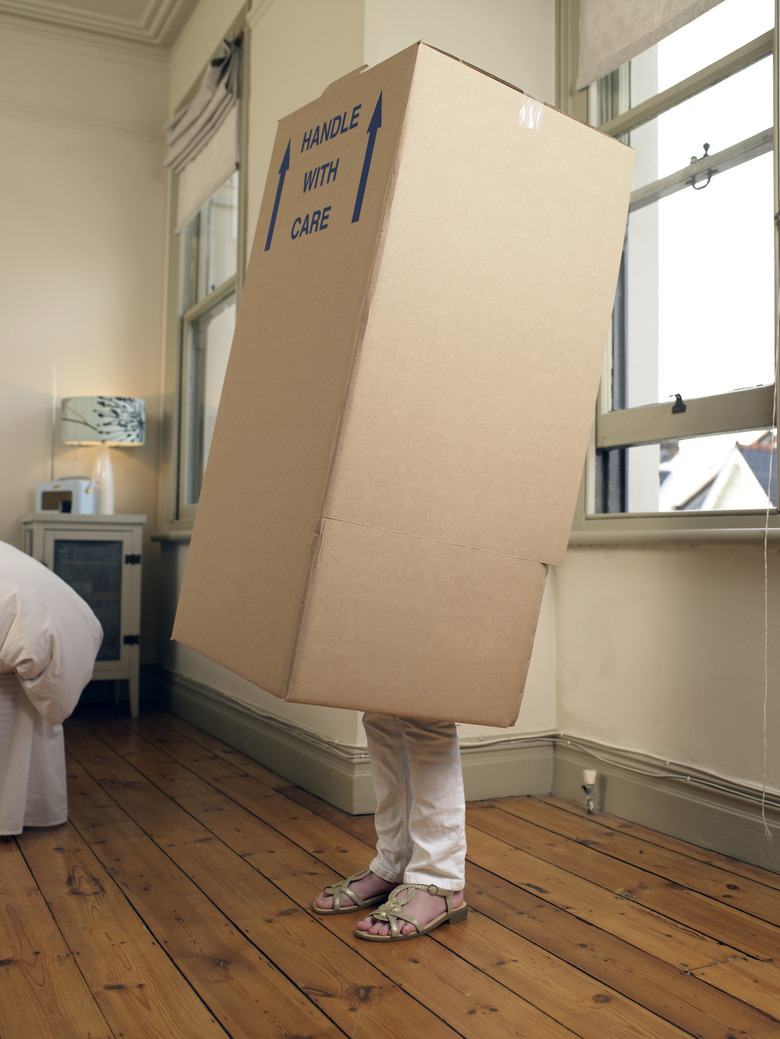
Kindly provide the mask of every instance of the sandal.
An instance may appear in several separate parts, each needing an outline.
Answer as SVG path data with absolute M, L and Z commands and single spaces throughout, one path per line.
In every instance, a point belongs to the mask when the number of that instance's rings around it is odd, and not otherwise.
M 371 915 L 380 922 L 389 922 L 391 931 L 389 935 L 376 935 L 366 931 L 354 930 L 354 936 L 363 940 L 378 942 L 400 941 L 419 937 L 427 934 L 444 923 L 456 923 L 466 918 L 469 906 L 465 903 L 453 909 L 451 892 L 440 890 L 436 885 L 404 884 L 394 889 L 385 903 Z M 415 890 L 423 890 L 432 895 L 438 895 L 445 898 L 446 911 L 433 919 L 424 927 L 413 917 L 403 912 L 403 907 L 410 902 L 414 895 Z M 399 921 L 412 924 L 417 930 L 406 934 L 400 933 Z
M 322 893 L 333 897 L 333 906 L 329 908 L 319 907 L 314 901 L 310 908 L 316 913 L 323 915 L 333 915 L 349 913 L 379 905 L 387 900 L 388 896 L 386 892 L 363 899 L 353 891 L 350 886 L 354 882 L 364 878 L 371 872 L 368 868 L 336 883 L 325 887 Z M 354 904 L 341 907 L 341 901 L 342 896 L 349 898 Z

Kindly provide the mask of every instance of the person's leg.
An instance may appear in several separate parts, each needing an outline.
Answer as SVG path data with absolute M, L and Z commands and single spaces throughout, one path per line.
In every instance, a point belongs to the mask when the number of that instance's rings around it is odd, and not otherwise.
M 410 814 L 412 807 L 412 786 L 409 755 L 406 747 L 404 721 L 396 716 L 366 713 L 363 720 L 371 766 L 372 778 L 376 798 L 375 827 L 377 838 L 376 854 L 370 866 L 371 871 L 388 882 L 399 884 L 404 879 L 405 871 L 413 853 L 413 844 L 409 828 Z
M 438 886 L 445 890 L 460 891 L 465 885 L 465 799 L 457 728 L 454 723 L 403 719 L 402 723 L 410 766 L 413 797 L 409 820 L 413 851 L 404 873 L 404 882 Z
M 405 868 L 412 854 L 412 846 L 408 827 L 411 796 L 409 765 L 401 721 L 394 716 L 366 713 L 363 719 L 366 734 L 377 805 L 375 819 L 377 838 L 376 853 L 367 873 L 349 884 L 349 889 L 362 899 L 371 899 L 381 894 L 387 894 L 403 880 Z M 327 888 L 315 898 L 312 908 L 317 912 L 327 912 L 334 907 L 334 892 Z M 341 908 L 348 910 L 355 904 L 343 888 L 337 899 Z
M 462 907 L 464 901 L 466 840 L 465 835 L 465 801 L 457 729 L 454 723 L 408 719 L 393 719 L 403 737 L 405 767 L 411 792 L 407 816 L 410 853 L 403 877 L 404 884 L 424 885 L 424 889 L 404 894 L 403 913 L 414 917 L 422 928 L 451 909 Z M 357 924 L 357 932 L 381 937 L 390 933 L 390 923 L 370 916 Z M 418 930 L 411 923 L 400 923 L 400 934 L 410 934 Z

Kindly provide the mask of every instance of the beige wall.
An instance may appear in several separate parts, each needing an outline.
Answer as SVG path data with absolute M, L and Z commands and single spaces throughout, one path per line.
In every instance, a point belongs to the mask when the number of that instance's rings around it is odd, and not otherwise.
M 148 439 L 144 448 L 114 450 L 116 512 L 156 515 L 165 231 L 165 191 L 160 128 L 166 112 L 167 66 L 165 60 L 72 34 L 28 31 L 4 25 L 0 34 L 0 132 L 3 171 L 0 210 L 3 301 L 0 427 L 3 491 L 0 500 L 0 539 L 20 545 L 19 517 L 34 509 L 36 482 L 50 477 L 53 374 L 56 365 L 57 398 L 73 395 L 112 394 L 143 397 L 147 403 Z M 55 477 L 92 472 L 92 448 L 68 448 L 57 441 L 53 452 Z M 149 569 L 145 631 L 154 623 L 154 573 Z
M 558 727 L 567 734 L 586 737 L 604 744 L 695 767 L 740 782 L 760 787 L 763 782 L 764 732 L 764 545 L 749 545 L 691 545 L 570 549 L 558 577 Z M 780 707 L 776 693 L 780 662 L 777 618 L 780 613 L 780 551 L 776 546 L 768 551 L 769 626 L 767 728 L 767 787 L 780 790 Z
M 363 64 L 363 0 L 330 0 L 325 5 L 318 0 L 274 0 L 270 3 L 254 3 L 249 21 L 251 28 L 251 63 L 247 243 L 251 247 L 278 121 L 286 115 L 316 98 L 333 81 Z
M 420 40 L 453 55 L 511 83 L 540 100 L 553 103 L 555 84 L 555 0 L 483 0 L 475 2 L 459 2 L 452 0 L 365 0 L 365 62 L 373 65 Z
M 248 65 L 248 163 L 247 238 L 251 245 L 278 119 L 316 96 L 334 79 L 362 63 L 362 3 L 358 0 L 334 0 L 325 5 L 318 0 L 274 0 L 255 4 L 249 14 L 249 48 L 244 52 Z M 166 639 L 172 627 L 178 589 L 186 561 L 187 545 L 170 544 L 162 548 L 161 560 L 164 590 L 158 660 L 168 670 L 212 688 L 247 708 L 279 718 L 349 746 L 359 745 L 363 739 L 358 717 L 352 712 L 285 704 L 198 654 Z M 206 60 L 242 5 L 234 0 L 202 4 L 175 48 L 171 60 L 171 111 L 177 109 L 181 98 L 201 74 Z

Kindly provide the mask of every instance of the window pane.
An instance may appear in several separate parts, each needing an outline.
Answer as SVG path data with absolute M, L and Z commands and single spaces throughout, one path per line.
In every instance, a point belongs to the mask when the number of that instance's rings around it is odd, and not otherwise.
M 631 214 L 629 221 L 626 287 L 628 304 L 626 344 L 624 350 L 625 383 L 616 389 L 613 407 L 633 407 L 669 401 L 678 392 L 684 399 L 711 395 L 773 382 L 774 329 L 772 155 L 766 154 L 716 176 L 700 191 L 689 187 Z
M 700 431 L 736 428 L 736 432 L 597 451 L 596 509 L 603 512 L 754 511 L 776 506 L 776 442 L 773 430 L 739 431 L 748 421 L 768 422 L 764 403 L 754 419 L 734 405 L 766 399 L 764 394 L 749 394 L 738 400 L 731 394 L 750 387 L 773 386 L 775 357 L 775 219 L 773 158 L 769 131 L 774 124 L 772 56 L 748 64 L 727 79 L 676 105 L 671 95 L 661 116 L 635 127 L 627 138 L 637 152 L 634 191 L 613 325 L 611 409 L 619 410 L 669 404 L 677 394 L 685 400 L 714 398 L 689 412 L 689 417 L 702 415 Z M 775 0 L 723 0 L 716 7 L 604 79 L 591 92 L 592 108 L 608 121 L 689 79 L 687 90 L 695 88 L 695 75 L 768 33 L 774 25 Z M 627 444 L 645 437 L 657 415 L 640 410 L 626 417 L 620 428 Z M 713 165 L 711 180 L 699 172 L 693 185 L 689 165 L 706 153 L 712 156 L 731 152 Z
M 222 185 L 209 201 L 201 215 L 201 246 L 199 250 L 198 299 L 203 299 L 236 273 L 238 220 L 238 173 L 236 172 Z
M 181 416 L 179 446 L 178 498 L 177 518 L 190 518 L 199 496 L 235 324 L 236 288 L 238 265 L 238 175 L 237 170 L 215 193 L 183 230 L 181 242 L 182 258 L 181 307 L 183 318 L 181 373 Z
M 635 107 L 655 94 L 671 87 L 755 39 L 772 28 L 774 24 L 774 0 L 724 0 L 715 8 L 694 20 L 636 58 L 631 63 L 631 105 Z
M 689 165 L 692 159 L 702 157 L 705 141 L 709 146 L 709 154 L 714 154 L 770 128 L 773 124 L 772 97 L 772 58 L 767 57 L 699 94 L 631 132 L 628 142 L 638 151 L 633 190 L 683 169 Z
M 613 453 L 622 455 L 625 468 L 626 511 L 643 513 L 687 511 L 765 510 L 770 500 L 773 508 L 777 503 L 777 459 L 774 432 L 765 430 L 698 438 L 622 449 Z
M 186 398 L 184 406 L 185 428 L 183 432 L 185 467 L 182 495 L 184 505 L 197 504 L 211 441 L 234 329 L 236 304 L 235 295 L 231 295 L 190 324 L 186 360 Z
M 206 204 L 189 222 L 182 231 L 181 241 L 182 257 L 182 282 L 181 287 L 182 311 L 188 310 L 237 273 L 238 199 L 238 171 L 220 187 Z

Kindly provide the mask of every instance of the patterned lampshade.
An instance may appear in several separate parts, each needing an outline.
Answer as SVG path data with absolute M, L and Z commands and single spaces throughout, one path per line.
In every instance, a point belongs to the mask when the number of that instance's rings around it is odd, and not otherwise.
M 62 399 L 61 439 L 64 444 L 86 444 L 103 443 L 116 446 L 129 446 L 144 444 L 145 408 L 143 399 L 111 396 L 73 397 Z

